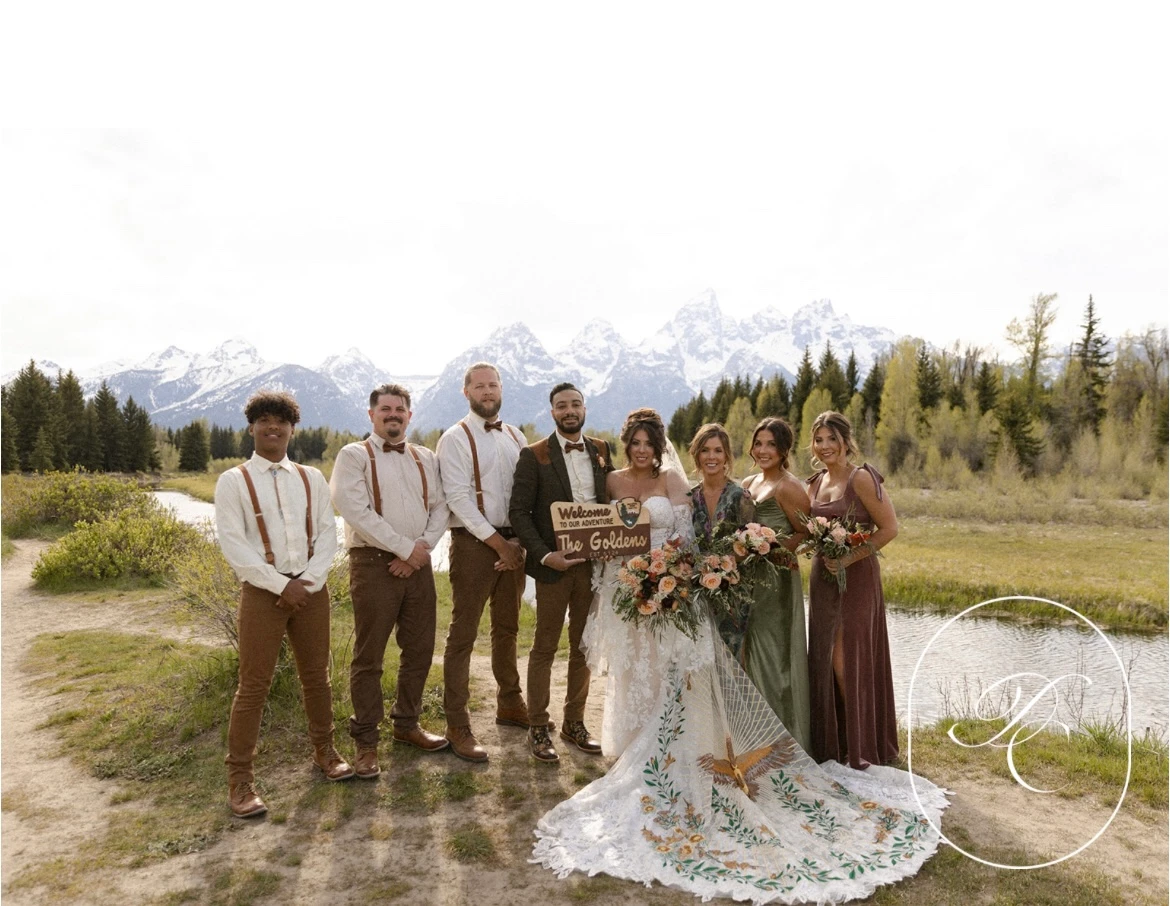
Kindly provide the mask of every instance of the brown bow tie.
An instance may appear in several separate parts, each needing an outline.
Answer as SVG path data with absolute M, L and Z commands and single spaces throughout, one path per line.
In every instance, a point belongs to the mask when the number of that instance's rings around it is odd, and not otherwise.
M 406 442 L 397 443 L 385 442 L 383 446 L 383 452 L 395 452 L 400 454 L 404 454 L 406 446 Z
M 585 443 L 573 443 L 567 442 L 564 447 L 564 452 L 568 453 L 574 451 L 585 452 Z
M 490 431 L 494 430 L 498 431 L 502 431 L 503 426 L 502 421 L 497 421 L 493 422 L 485 422 L 484 427 L 485 431 Z

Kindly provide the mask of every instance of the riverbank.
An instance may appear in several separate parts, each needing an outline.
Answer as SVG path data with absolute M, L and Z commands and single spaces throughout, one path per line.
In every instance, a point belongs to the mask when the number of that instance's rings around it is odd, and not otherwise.
M 1167 565 L 1170 531 L 1166 527 L 1165 510 L 1140 501 L 1052 501 L 1033 490 L 1010 494 L 987 489 L 986 494 L 893 487 L 891 492 L 899 506 L 900 535 L 882 554 L 884 592 L 890 608 L 956 613 L 983 601 L 1010 596 L 1028 596 L 1052 600 L 1078 611 L 1104 629 L 1149 632 L 1164 632 L 1170 623 L 1170 588 Z M 981 609 L 980 616 L 999 616 L 1045 623 L 1058 622 L 1065 618 L 1049 605 L 1014 602 Z M 207 501 L 213 500 L 215 475 L 169 477 L 163 484 Z M 807 562 L 802 565 L 807 595 Z
M 528 862 L 535 822 L 544 811 L 604 772 L 610 761 L 563 749 L 559 765 L 538 764 L 525 752 L 523 731 L 493 725 L 490 659 L 482 640 L 473 659 L 473 721 L 492 760 L 481 766 L 384 744 L 384 776 L 374 783 L 325 784 L 311 771 L 292 671 L 277 679 L 258 760 L 261 788 L 272 810 L 264 822 L 234 822 L 227 816 L 222 759 L 224 725 L 234 684 L 233 659 L 220 640 L 175 621 L 173 604 L 162 591 L 44 595 L 30 587 L 29 570 L 43 543 L 21 541 L 3 569 L 3 895 L 12 904 L 132 902 L 150 904 L 305 903 L 328 904 L 378 900 L 407 904 L 514 904 L 517 891 L 554 906 L 578 903 L 671 905 L 692 900 L 658 887 L 649 889 L 607 877 L 558 879 Z M 981 897 L 1019 906 L 1041 902 L 1084 904 L 1161 903 L 1167 898 L 1165 755 L 1138 751 L 1147 760 L 1116 820 L 1097 842 L 1072 861 L 1036 872 L 991 869 L 944 846 L 916 877 L 880 892 L 868 902 L 965 904 Z M 1067 758 L 1044 767 L 1047 786 L 1076 782 L 1055 801 L 1044 803 L 1043 821 L 1030 821 L 1031 802 L 989 751 L 973 766 L 955 755 L 927 760 L 944 749 L 942 734 L 915 733 L 914 756 L 925 775 L 956 792 L 943 824 L 948 837 L 984 857 L 1016 865 L 1059 852 L 1086 827 L 1102 825 L 1111 812 L 1100 783 Z M 335 615 L 335 714 L 340 728 L 348 711 L 345 677 L 351 622 L 340 606 Z M 441 730 L 438 658 L 427 694 L 427 724 Z M 605 680 L 594 678 L 586 720 L 600 725 Z M 439 637 L 449 617 L 449 597 L 444 592 Z M 388 677 L 397 665 L 391 645 Z M 563 660 L 553 673 L 563 683 Z

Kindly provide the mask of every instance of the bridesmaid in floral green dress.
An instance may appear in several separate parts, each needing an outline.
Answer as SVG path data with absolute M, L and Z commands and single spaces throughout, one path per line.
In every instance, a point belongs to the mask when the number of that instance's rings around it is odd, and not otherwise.
M 721 526 L 740 527 L 753 520 L 755 508 L 750 495 L 731 478 L 733 460 L 729 436 L 723 426 L 717 423 L 700 426 L 688 449 L 701 480 L 691 491 L 692 517 L 696 543 L 700 550 L 709 545 Z M 745 636 L 750 616 L 750 607 L 744 607 L 739 614 L 730 614 L 719 620 L 718 629 L 721 637 L 736 659 L 743 665 Z
M 778 569 L 774 575 L 766 576 L 761 565 L 754 592 L 754 602 L 746 635 L 744 655 L 746 671 L 787 729 L 807 752 L 810 739 L 810 702 L 806 644 L 805 613 L 798 567 Z M 788 471 L 789 456 L 794 439 L 791 427 L 781 418 L 766 418 L 757 425 L 752 438 L 751 455 L 761 472 L 744 480 L 744 487 L 755 502 L 756 521 L 773 529 L 779 535 L 791 535 L 783 546 L 793 552 L 804 536 L 804 519 L 810 511 L 809 499 L 802 483 Z

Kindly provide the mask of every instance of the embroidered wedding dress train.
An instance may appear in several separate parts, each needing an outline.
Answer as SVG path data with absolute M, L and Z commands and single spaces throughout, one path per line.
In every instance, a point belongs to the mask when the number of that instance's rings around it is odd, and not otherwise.
M 538 823 L 533 860 L 564 877 L 575 871 L 607 874 L 649 885 L 655 881 L 703 898 L 726 897 L 758 903 L 835 902 L 868 896 L 877 886 L 914 875 L 940 842 L 926 814 L 937 827 L 946 802 L 944 791 L 903 771 L 877 766 L 860 772 L 832 761 L 818 766 L 793 739 L 707 621 L 695 642 L 672 629 L 657 637 L 612 614 L 612 566 L 604 572 L 599 607 L 586 631 L 591 661 L 607 657 L 610 680 L 603 743 L 604 752 L 622 752 L 608 773 L 549 811 Z M 651 498 L 653 544 L 663 542 L 669 507 L 672 530 L 675 514 L 667 498 Z M 624 638 L 628 657 L 614 649 Z

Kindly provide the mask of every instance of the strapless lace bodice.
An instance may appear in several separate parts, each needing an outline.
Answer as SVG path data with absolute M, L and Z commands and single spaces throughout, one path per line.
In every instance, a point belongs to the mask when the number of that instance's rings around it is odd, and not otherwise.
M 672 536 L 678 532 L 677 526 L 680 520 L 676 516 L 676 509 L 684 512 L 689 522 L 689 508 L 685 506 L 675 507 L 667 497 L 661 496 L 652 496 L 641 504 L 650 513 L 651 543 L 652 548 L 660 547 Z

